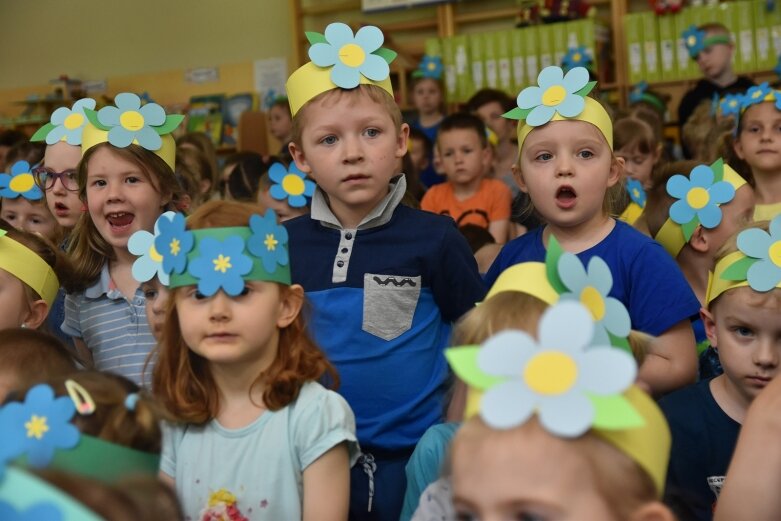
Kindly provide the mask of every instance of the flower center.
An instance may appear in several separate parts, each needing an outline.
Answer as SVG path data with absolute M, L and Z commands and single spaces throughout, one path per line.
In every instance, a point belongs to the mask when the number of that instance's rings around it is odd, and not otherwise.
M 563 101 L 566 96 L 566 90 L 560 85 L 555 85 L 550 87 L 543 93 L 542 97 L 542 101 L 543 105 L 548 106 L 554 106 L 559 104 Z
M 771 261 L 777 266 L 781 267 L 781 241 L 776 241 L 770 246 L 768 251 L 768 255 Z
M 27 430 L 27 435 L 28 439 L 33 437 L 40 440 L 43 436 L 49 429 L 47 422 L 47 418 L 43 416 L 32 415 L 31 420 L 25 423 L 25 427 Z
M 34 180 L 33 176 L 29 173 L 23 173 L 13 177 L 10 181 L 9 186 L 10 189 L 17 193 L 25 193 L 32 189 L 34 185 Z
M 215 266 L 214 270 L 219 271 L 224 274 L 232 267 L 229 256 L 225 256 L 221 253 L 217 258 L 213 260 Z
M 580 299 L 581 303 L 589 310 L 594 320 L 598 321 L 602 320 L 605 314 L 605 302 L 602 296 L 598 290 L 592 286 L 588 286 L 581 291 Z
M 689 206 L 694 209 L 698 210 L 705 207 L 708 203 L 710 199 L 709 193 L 705 188 L 699 187 L 695 187 L 688 192 L 686 196 L 686 201 Z
M 268 251 L 273 251 L 275 250 L 278 243 L 278 240 L 276 240 L 273 234 L 266 234 L 264 242 L 264 244 L 267 248 Z
M 282 183 L 282 187 L 287 194 L 294 195 L 300 195 L 304 193 L 305 189 L 305 184 L 303 179 L 297 175 L 293 174 L 288 174 L 283 178 Z
M 569 391 L 576 381 L 578 372 L 576 363 L 570 356 L 564 353 L 555 351 L 548 351 L 536 355 L 526 364 L 523 375 L 526 383 L 532 391 L 542 395 L 558 395 Z
M 579 53 L 574 53 L 572 56 L 573 61 L 578 62 L 581 60 L 581 54 Z
M 157 263 L 161 263 L 163 259 L 162 257 L 153 245 L 151 245 L 149 249 L 149 256 L 153 261 Z
M 70 113 L 65 119 L 63 123 L 66 129 L 71 130 L 81 127 L 84 121 L 84 115 L 77 113 Z
M 366 55 L 365 51 L 358 45 L 354 43 L 343 45 L 339 50 L 339 57 L 342 62 L 349 67 L 357 68 L 364 63 Z
M 759 89 L 752 94 L 752 96 L 754 99 L 758 99 L 762 94 L 762 93 Z
M 428 70 L 433 71 L 435 70 L 437 66 L 436 63 L 432 62 L 429 62 L 427 66 Z
M 640 198 L 640 191 L 636 188 L 634 188 L 632 192 L 636 200 Z
M 170 241 L 169 245 L 170 251 L 172 255 L 177 256 L 181 249 L 180 243 L 180 240 L 176 238 L 174 238 Z
M 696 36 L 692 36 L 689 36 L 687 40 L 687 44 L 689 47 L 693 47 L 697 43 L 697 39 Z
M 144 118 L 139 112 L 135 111 L 125 111 L 120 117 L 120 122 L 121 126 L 128 130 L 133 131 L 137 131 L 144 127 Z

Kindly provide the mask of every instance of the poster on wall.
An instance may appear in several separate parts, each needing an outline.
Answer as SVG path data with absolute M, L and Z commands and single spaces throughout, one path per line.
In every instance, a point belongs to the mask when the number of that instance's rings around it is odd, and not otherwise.
M 287 62 L 286 58 L 281 57 L 258 60 L 254 61 L 254 81 L 255 91 L 260 95 L 263 110 L 267 110 L 276 98 L 281 96 L 285 96 L 285 84 L 288 75 Z
M 428 5 L 447 3 L 454 1 L 452 0 L 361 0 L 361 7 L 363 12 L 372 12 L 414 7 L 418 7 Z

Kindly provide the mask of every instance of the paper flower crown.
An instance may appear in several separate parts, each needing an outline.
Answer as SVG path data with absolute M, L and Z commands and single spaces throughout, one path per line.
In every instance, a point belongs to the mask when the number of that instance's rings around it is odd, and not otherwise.
M 653 478 L 658 494 L 663 490 L 670 445 L 670 434 L 663 416 L 650 397 L 632 385 L 638 371 L 632 355 L 607 345 L 592 343 L 594 325 L 590 311 L 578 302 L 563 301 L 546 310 L 540 319 L 538 340 L 523 331 L 509 330 L 498 333 L 479 346 L 472 345 L 451 348 L 446 351 L 446 356 L 455 373 L 469 386 L 466 418 L 479 413 L 484 423 L 495 429 L 509 429 L 523 424 L 536 415 L 542 427 L 552 435 L 565 438 L 575 438 L 591 430 L 636 461 Z
M 767 232 L 758 225 L 754 225 L 742 231 L 738 234 L 736 243 L 738 250 L 723 257 L 716 263 L 713 273 L 710 275 L 706 301 L 709 304 L 724 292 L 734 288 L 747 286 L 758 292 L 767 292 L 775 288 L 781 288 L 781 215 L 770 221 Z
M 124 92 L 117 95 L 114 100 L 116 106 L 103 107 L 98 111 L 85 107 L 83 111 L 88 121 L 83 130 L 81 139 L 82 155 L 93 146 L 105 142 L 119 148 L 125 148 L 132 144 L 136 144 L 154 153 L 163 159 L 175 171 L 175 142 L 171 134 L 183 121 L 184 115 L 167 115 L 162 107 L 155 103 L 147 103 L 142 106 L 140 98 L 136 94 Z
M 778 91 L 769 86 L 769 82 L 764 82 L 759 85 L 749 87 L 745 93 L 741 95 L 732 95 L 740 99 L 740 114 L 744 113 L 747 109 L 753 105 L 765 102 L 774 102 L 777 110 L 781 110 L 781 96 Z
M 12 165 L 10 173 L 0 173 L 0 198 L 15 199 L 21 196 L 30 201 L 37 201 L 43 199 L 43 193 L 36 183 L 32 171 L 30 164 L 26 161 L 18 161 Z
M 412 74 L 413 78 L 428 78 L 436 80 L 440 80 L 442 77 L 444 67 L 440 56 L 436 56 L 424 55 L 416 70 Z
M 7 230 L 0 230 L 0 268 L 14 276 L 34 290 L 51 307 L 57 295 L 59 288 L 59 282 L 57 276 L 51 266 L 47 263 L 36 253 L 24 245 L 7 236 Z
M 384 42 L 384 36 L 381 30 L 374 26 L 363 26 L 354 35 L 351 28 L 343 23 L 331 23 L 326 28 L 324 34 L 313 32 L 306 32 L 306 36 L 311 45 L 308 55 L 311 60 L 291 74 L 286 84 L 287 93 L 292 115 L 295 116 L 302 106 L 323 92 L 338 88 L 353 89 L 362 84 L 369 84 L 379 86 L 393 98 L 393 91 L 389 75 L 390 71 L 389 64 L 396 58 L 397 53 L 382 46 Z
M 731 37 L 727 34 L 715 34 L 708 36 L 706 31 L 698 28 L 692 24 L 689 28 L 682 33 L 682 38 L 691 58 L 696 59 L 699 53 L 712 46 L 718 44 L 731 44 Z
M 187 231 L 185 216 L 180 213 L 166 212 L 156 222 L 154 235 L 144 231 L 134 233 L 129 242 L 129 250 L 140 257 L 134 263 L 132 271 L 137 281 L 144 282 L 157 275 L 162 283 L 172 288 L 197 285 L 198 291 L 205 296 L 212 296 L 220 290 L 231 296 L 237 296 L 243 291 L 246 281 L 269 281 L 287 285 L 291 284 L 289 261 L 287 245 L 288 237 L 286 229 L 277 223 L 276 213 L 269 209 L 264 216 L 253 214 L 247 227 L 207 228 Z
M 613 131 L 610 117 L 600 102 L 586 96 L 596 85 L 595 81 L 590 82 L 588 70 L 583 67 L 575 67 L 565 74 L 559 66 L 549 66 L 542 70 L 538 76 L 538 86 L 531 86 L 522 90 L 517 97 L 517 107 L 505 113 L 503 117 L 522 121 L 517 130 L 519 154 L 527 135 L 534 129 L 551 121 L 568 120 L 578 120 L 590 123 L 597 127 L 603 135 L 612 151 L 613 145 Z
M 561 66 L 565 72 L 567 72 L 576 67 L 583 67 L 587 68 L 591 65 L 592 61 L 589 51 L 585 46 L 580 46 L 578 47 L 571 47 L 563 57 Z
M 631 225 L 635 223 L 643 213 L 647 199 L 646 193 L 641 182 L 636 179 L 628 178 L 625 184 L 625 188 L 630 199 L 630 202 L 620 216 L 621 220 Z
M 632 105 L 643 102 L 647 103 L 663 114 L 667 111 L 666 103 L 661 98 L 651 91 L 649 89 L 649 84 L 645 81 L 641 81 L 635 85 L 629 93 L 628 97 L 630 105 Z
M 683 248 L 699 225 L 709 229 L 716 228 L 721 222 L 723 216 L 719 205 L 729 203 L 735 196 L 736 191 L 747 182 L 720 158 L 711 165 L 697 165 L 688 176 L 678 174 L 669 178 L 666 185 L 667 194 L 677 200 L 669 207 L 669 216 L 654 238 L 675 258 Z
M 53 145 L 61 141 L 63 141 L 70 145 L 77 146 L 82 145 L 82 133 L 88 121 L 85 113 L 85 109 L 94 110 L 96 103 L 94 99 L 90 98 L 84 98 L 75 102 L 71 108 L 61 107 L 57 109 L 51 114 L 50 121 L 37 130 L 29 140 L 34 142 L 39 141 L 45 141 L 47 145 Z

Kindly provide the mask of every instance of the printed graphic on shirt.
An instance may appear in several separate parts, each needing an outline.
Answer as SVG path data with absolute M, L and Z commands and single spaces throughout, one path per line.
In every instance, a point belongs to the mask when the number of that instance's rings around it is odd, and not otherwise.
M 410 329 L 421 290 L 421 276 L 411 277 L 398 275 L 376 274 L 366 273 L 364 277 L 364 303 L 362 329 L 367 332 L 385 340 L 392 340 Z
M 236 496 L 225 489 L 219 489 L 210 495 L 207 508 L 202 512 L 200 517 L 201 521 L 250 521 L 238 509 Z

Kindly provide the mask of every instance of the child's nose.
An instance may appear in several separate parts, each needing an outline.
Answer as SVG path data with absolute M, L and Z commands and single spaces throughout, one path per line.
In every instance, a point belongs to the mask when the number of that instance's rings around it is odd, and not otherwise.
M 350 163 L 363 159 L 363 151 L 360 139 L 356 138 L 344 138 L 344 158 L 345 162 Z
M 230 298 L 223 290 L 219 290 L 216 294 L 211 297 L 209 303 L 209 313 L 211 321 L 222 321 L 227 320 L 230 316 Z
M 781 350 L 774 339 L 760 339 L 758 348 L 754 351 L 754 362 L 758 365 L 764 367 L 777 367 L 779 363 L 779 351 Z

